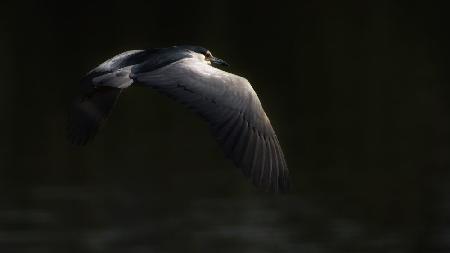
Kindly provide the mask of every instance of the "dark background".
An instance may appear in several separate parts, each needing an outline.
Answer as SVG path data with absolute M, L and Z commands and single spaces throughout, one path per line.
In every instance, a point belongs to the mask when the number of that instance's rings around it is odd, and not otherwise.
M 149 1 L 32 1 L 0 2 L 0 252 L 309 252 L 450 252 L 450 181 L 449 52 L 448 8 L 429 1 L 334 1 L 330 0 L 286 2 L 200 1 L 191 2 Z M 205 123 L 175 102 L 146 88 L 131 88 L 123 96 L 106 127 L 91 145 L 84 147 L 71 146 L 65 139 L 66 108 L 77 91 L 78 81 L 86 72 L 111 56 L 130 49 L 164 47 L 178 44 L 202 45 L 232 65 L 225 70 L 247 77 L 258 93 L 283 146 L 294 184 L 293 192 L 283 195 L 266 193 L 254 188 L 224 156 L 211 136 Z

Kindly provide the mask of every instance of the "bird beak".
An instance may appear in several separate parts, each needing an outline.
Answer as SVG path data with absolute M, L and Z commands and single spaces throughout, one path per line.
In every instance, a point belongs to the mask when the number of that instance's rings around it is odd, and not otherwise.
M 229 66 L 229 64 L 223 60 L 215 57 L 213 57 L 210 59 L 211 63 L 219 65 L 228 66 Z

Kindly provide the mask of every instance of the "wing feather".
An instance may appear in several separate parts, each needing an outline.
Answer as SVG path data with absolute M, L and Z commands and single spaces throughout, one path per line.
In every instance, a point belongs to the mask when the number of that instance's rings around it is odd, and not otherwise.
M 277 151 L 277 147 L 274 142 L 274 138 L 273 137 L 269 139 L 272 148 L 271 148 L 273 160 L 272 168 L 273 168 L 271 172 L 271 178 L 274 183 L 272 186 L 274 189 L 278 189 L 278 177 L 280 166 L 279 168 L 280 164 L 279 162 L 280 158 Z
M 268 119 L 254 90 L 246 79 L 210 66 L 196 58 L 185 58 L 161 68 L 147 72 L 135 71 L 130 75 L 136 84 L 151 87 L 171 97 L 185 105 L 209 122 L 211 130 L 228 158 L 232 160 L 254 184 L 267 190 L 280 191 L 289 190 L 287 167 L 276 135 Z
M 68 138 L 73 144 L 84 145 L 95 136 L 101 126 L 109 116 L 121 93 L 121 89 L 109 87 L 101 87 L 93 90 L 91 93 L 82 95 L 75 99 L 70 107 L 68 122 Z

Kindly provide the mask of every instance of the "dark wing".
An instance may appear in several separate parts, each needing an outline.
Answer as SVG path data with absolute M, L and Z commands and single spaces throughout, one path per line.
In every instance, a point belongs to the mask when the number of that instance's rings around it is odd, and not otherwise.
M 146 50 L 132 50 L 117 55 L 101 64 L 88 73 L 83 79 L 81 85 L 81 95 L 75 100 L 71 106 L 69 114 L 69 120 L 68 133 L 70 141 L 75 144 L 83 145 L 93 138 L 101 126 L 110 114 L 122 90 L 132 85 L 133 81 L 130 77 L 130 72 L 132 68 L 147 72 L 161 67 L 177 61 L 188 56 L 188 51 L 184 49 L 176 47 L 158 48 Z
M 68 135 L 69 140 L 74 144 L 83 145 L 93 138 L 107 118 L 110 114 L 120 94 L 122 89 L 104 86 L 95 89 L 89 94 L 80 96 L 74 100 L 69 110 Z
M 144 61 L 146 57 L 154 51 L 146 50 L 132 50 L 117 55 L 101 64 L 88 73 L 83 79 L 81 83 L 81 94 L 72 103 L 69 110 L 68 135 L 69 140 L 74 144 L 83 145 L 93 138 L 110 114 L 119 97 L 121 90 L 131 85 L 133 81 L 129 77 L 131 66 L 140 62 Z
M 267 190 L 280 191 L 287 191 L 289 186 L 288 170 L 283 153 L 276 135 L 268 119 L 254 90 L 246 79 L 212 67 L 195 58 L 186 58 L 150 72 L 133 71 L 131 76 L 136 83 L 154 88 L 182 103 L 200 115 L 209 123 L 213 133 L 226 154 L 243 172 L 254 184 Z

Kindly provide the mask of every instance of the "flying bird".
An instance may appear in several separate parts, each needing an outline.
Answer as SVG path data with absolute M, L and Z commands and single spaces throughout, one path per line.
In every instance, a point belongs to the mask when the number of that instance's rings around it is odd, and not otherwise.
M 213 135 L 227 156 L 256 186 L 268 191 L 283 192 L 287 191 L 289 187 L 288 168 L 278 139 L 265 112 L 257 95 L 247 79 L 214 67 L 214 65 L 229 66 L 226 62 L 213 56 L 209 50 L 198 46 L 171 46 L 173 47 L 127 51 L 111 58 L 90 71 L 81 81 L 81 93 L 70 106 L 68 128 L 68 138 L 73 144 L 84 145 L 93 138 L 110 114 L 121 93 L 125 89 L 135 85 L 139 86 L 150 87 L 180 102 L 199 115 L 208 122 Z

